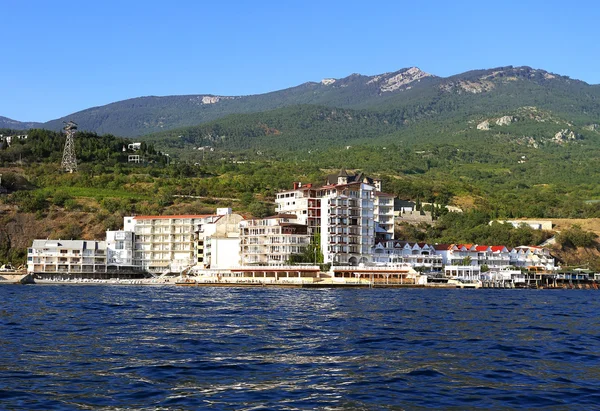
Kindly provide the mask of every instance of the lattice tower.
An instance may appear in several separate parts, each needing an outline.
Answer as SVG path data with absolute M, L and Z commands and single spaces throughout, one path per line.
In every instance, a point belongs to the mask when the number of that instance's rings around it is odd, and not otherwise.
M 66 131 L 67 137 L 63 153 L 61 167 L 67 171 L 71 173 L 77 170 L 77 162 L 76 158 L 75 151 L 74 135 L 77 129 L 77 124 L 70 120 L 63 129 Z

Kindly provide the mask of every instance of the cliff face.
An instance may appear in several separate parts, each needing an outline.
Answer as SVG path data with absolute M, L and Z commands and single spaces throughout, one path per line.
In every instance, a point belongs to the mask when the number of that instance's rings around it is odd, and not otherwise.
M 25 263 L 26 251 L 34 239 L 51 238 L 59 238 L 68 239 L 75 238 L 92 240 L 96 239 L 101 240 L 105 238 L 106 227 L 104 218 L 100 217 L 95 213 L 77 211 L 69 212 L 54 208 L 49 210 L 44 216 L 36 216 L 36 214 L 19 212 L 16 206 L 0 205 L 0 262 L 12 262 L 14 266 Z
M 600 271 L 600 252 L 597 248 L 591 247 L 580 247 L 576 248 L 569 248 L 565 249 L 561 248 L 556 248 L 552 250 L 552 254 L 558 259 L 557 264 L 564 266 L 578 266 L 584 268 L 588 268 L 595 271 Z

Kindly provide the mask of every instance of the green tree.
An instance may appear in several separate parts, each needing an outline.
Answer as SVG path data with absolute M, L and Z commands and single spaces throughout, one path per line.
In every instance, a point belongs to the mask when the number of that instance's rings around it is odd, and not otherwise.
M 70 200 L 72 200 L 72 196 L 68 193 L 64 191 L 60 190 L 54 193 L 52 200 L 53 204 L 58 206 L 60 207 L 64 207 L 66 203 Z
M 248 207 L 249 212 L 255 217 L 258 218 L 263 218 L 273 214 L 272 207 L 267 206 L 265 203 L 258 201 L 253 201 Z
M 573 225 L 572 227 L 566 230 L 561 231 L 556 237 L 556 241 L 564 248 L 586 247 L 590 247 L 597 246 L 596 240 L 598 236 L 594 233 L 585 231 L 578 225 Z

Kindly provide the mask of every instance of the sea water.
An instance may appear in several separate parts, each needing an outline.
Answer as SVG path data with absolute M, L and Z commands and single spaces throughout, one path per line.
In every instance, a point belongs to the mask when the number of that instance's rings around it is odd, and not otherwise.
M 0 285 L 0 409 L 20 410 L 81 409 L 324 409 L 505 408 L 591 409 L 600 407 L 600 291 L 580 290 L 319 289 L 225 288 L 150 286 L 68 285 L 28 286 Z

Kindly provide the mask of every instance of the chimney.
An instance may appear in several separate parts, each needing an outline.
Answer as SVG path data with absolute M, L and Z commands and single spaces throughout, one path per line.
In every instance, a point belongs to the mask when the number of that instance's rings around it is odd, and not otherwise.
M 294 182 L 293 185 L 293 189 L 296 190 L 298 189 L 299 184 L 298 182 Z

